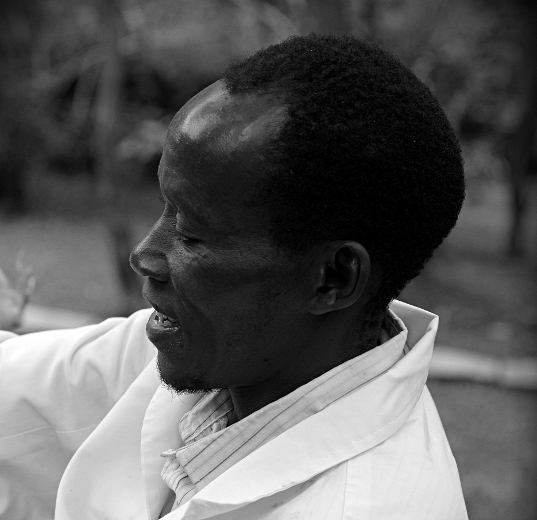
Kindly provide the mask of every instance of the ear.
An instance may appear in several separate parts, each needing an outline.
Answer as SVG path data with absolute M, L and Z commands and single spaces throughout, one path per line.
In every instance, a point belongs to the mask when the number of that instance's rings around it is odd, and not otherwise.
M 315 292 L 310 300 L 309 311 L 313 314 L 318 315 L 349 307 L 357 301 L 363 293 L 370 275 L 370 258 L 366 249 L 360 244 L 354 241 L 335 241 L 330 243 L 322 253 L 316 266 L 315 281 Z

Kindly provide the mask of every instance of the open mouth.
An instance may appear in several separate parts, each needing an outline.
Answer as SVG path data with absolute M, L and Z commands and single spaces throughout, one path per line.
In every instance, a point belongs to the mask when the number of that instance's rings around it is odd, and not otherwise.
M 153 313 L 152 319 L 155 323 L 154 324 L 159 327 L 166 328 L 179 328 L 179 322 L 155 310 L 154 315 Z

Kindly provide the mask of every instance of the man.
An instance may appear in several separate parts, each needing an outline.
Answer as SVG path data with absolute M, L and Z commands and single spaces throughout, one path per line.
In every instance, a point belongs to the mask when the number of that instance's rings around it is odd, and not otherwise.
M 442 110 L 427 88 L 409 71 L 382 49 L 354 38 L 311 35 L 291 38 L 229 68 L 221 79 L 187 102 L 171 123 L 158 173 L 164 207 L 162 216 L 130 258 L 134 269 L 146 278 L 144 295 L 155 311 L 141 311 L 126 319 L 117 319 L 73 331 L 54 331 L 5 340 L 2 349 L 4 415 L 16 418 L 2 426 L 1 518 L 50 518 L 57 486 L 56 519 L 284 519 L 467 519 L 456 465 L 425 382 L 437 325 L 435 315 L 398 302 L 389 303 L 418 272 L 455 224 L 464 196 L 465 185 L 459 147 Z

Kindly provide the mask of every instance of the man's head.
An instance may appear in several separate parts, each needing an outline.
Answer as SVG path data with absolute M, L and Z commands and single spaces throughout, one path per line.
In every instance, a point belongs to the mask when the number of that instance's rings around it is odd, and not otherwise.
M 375 318 L 421 268 L 455 223 L 464 195 L 464 182 L 458 145 L 443 113 L 432 95 L 412 74 L 383 50 L 351 37 L 311 36 L 293 38 L 264 50 L 228 69 L 222 80 L 208 87 L 185 105 L 171 122 L 158 175 L 165 204 L 163 216 L 132 254 L 133 268 L 148 278 L 143 292 L 155 308 L 172 320 L 156 315 L 148 323 L 148 334 L 159 350 L 159 365 L 163 380 L 178 391 L 226 387 L 248 394 L 258 404 L 275 399 L 375 344 L 365 324 L 378 324 Z
M 289 117 L 276 142 L 267 146 L 268 161 L 272 169 L 258 195 L 259 204 L 265 204 L 271 216 L 271 235 L 276 243 L 292 251 L 301 251 L 323 240 L 346 239 L 358 241 L 367 249 L 373 264 L 381 269 L 382 279 L 375 300 L 377 309 L 385 308 L 418 273 L 455 224 L 464 198 L 465 188 L 462 160 L 457 140 L 440 105 L 424 84 L 392 56 L 375 45 L 349 36 L 310 35 L 306 37 L 295 37 L 260 51 L 248 59 L 229 68 L 223 78 L 231 94 L 270 92 L 283 98 Z

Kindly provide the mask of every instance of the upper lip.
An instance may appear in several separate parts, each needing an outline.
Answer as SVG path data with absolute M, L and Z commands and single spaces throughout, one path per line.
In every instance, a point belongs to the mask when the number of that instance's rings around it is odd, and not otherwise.
M 162 307 L 151 299 L 147 294 L 147 291 L 145 286 L 143 290 L 143 296 L 145 300 L 158 312 L 166 316 L 172 320 L 177 322 L 179 321 L 177 317 L 174 313 L 167 310 L 163 307 Z

